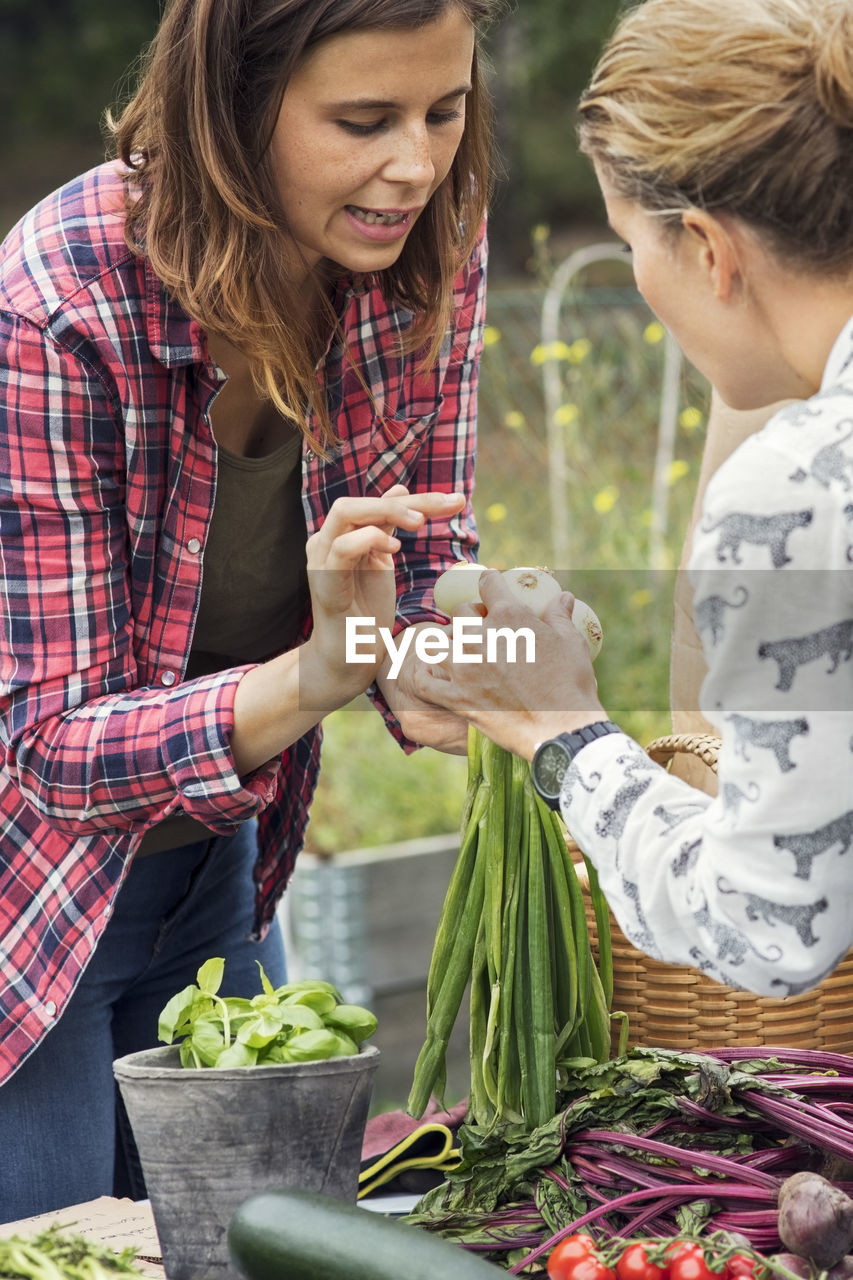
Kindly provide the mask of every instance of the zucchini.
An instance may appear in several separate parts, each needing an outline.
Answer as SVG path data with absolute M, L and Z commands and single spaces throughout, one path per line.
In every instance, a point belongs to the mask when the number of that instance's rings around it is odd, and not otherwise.
M 250 1280 L 371 1280 L 495 1280 L 501 1269 L 428 1231 L 323 1194 L 294 1188 L 255 1194 L 235 1211 L 228 1228 L 228 1247 L 238 1270 Z

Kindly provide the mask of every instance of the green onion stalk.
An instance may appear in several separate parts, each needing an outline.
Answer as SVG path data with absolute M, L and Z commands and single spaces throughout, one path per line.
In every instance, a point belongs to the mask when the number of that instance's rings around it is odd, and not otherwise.
M 444 1099 L 448 1042 L 470 982 L 470 1081 L 468 1122 L 488 1131 L 506 1122 L 533 1130 L 555 1116 L 557 1092 L 576 1068 L 610 1059 L 612 971 L 608 909 L 593 866 L 585 859 L 598 940 L 597 959 L 592 950 L 582 889 L 559 816 L 535 793 L 527 761 L 500 748 L 471 726 L 468 738 L 468 783 L 463 812 L 460 847 L 439 920 L 428 977 L 426 1037 L 416 1063 L 407 1109 L 412 1116 L 423 1116 L 431 1098 Z

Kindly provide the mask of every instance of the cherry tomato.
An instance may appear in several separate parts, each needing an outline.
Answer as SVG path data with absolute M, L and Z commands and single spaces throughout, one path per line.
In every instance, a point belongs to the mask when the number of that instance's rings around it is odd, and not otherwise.
M 673 1261 L 680 1257 L 692 1254 L 698 1254 L 704 1257 L 701 1246 L 696 1241 L 688 1241 L 675 1239 L 668 1247 L 664 1253 L 668 1261 Z
M 754 1277 L 760 1264 L 757 1259 L 740 1254 L 736 1254 L 727 1260 L 726 1269 L 726 1277 Z
M 574 1233 L 558 1243 L 548 1256 L 547 1269 L 549 1280 L 574 1280 L 574 1266 L 583 1258 L 594 1257 L 595 1251 L 594 1242 L 590 1236 L 584 1233 Z
M 640 1242 L 629 1245 L 616 1264 L 616 1272 L 617 1280 L 666 1280 L 669 1276 L 669 1266 L 662 1266 L 649 1262 L 645 1246 Z
M 706 1264 L 703 1251 L 700 1245 L 694 1242 L 677 1242 L 666 1251 L 666 1257 L 670 1267 L 670 1280 L 720 1280 L 719 1274 L 712 1271 Z
M 574 1264 L 566 1280 L 616 1280 L 615 1272 L 604 1264 L 593 1252 L 584 1257 L 579 1258 Z

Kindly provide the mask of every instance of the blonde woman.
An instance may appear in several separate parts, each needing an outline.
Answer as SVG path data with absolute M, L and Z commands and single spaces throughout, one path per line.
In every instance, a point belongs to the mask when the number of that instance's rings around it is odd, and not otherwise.
M 637 285 L 690 357 L 736 412 L 789 400 L 723 461 L 708 482 L 688 564 L 707 669 L 700 708 L 722 738 L 716 799 L 665 772 L 606 716 L 584 642 L 569 622 L 572 596 L 563 596 L 539 623 L 511 600 L 498 574 L 484 573 L 479 586 L 490 626 L 536 628 L 536 660 L 530 663 L 424 667 L 418 681 L 425 694 L 532 761 L 533 781 L 595 864 L 619 924 L 638 948 L 664 960 L 697 966 L 720 981 L 775 996 L 806 990 L 831 971 L 853 943 L 850 897 L 853 872 L 853 4 L 844 0 L 648 0 L 622 18 L 580 103 L 580 143 L 595 165 L 612 227 L 631 247 Z
M 477 551 L 471 507 L 477 372 L 483 323 L 490 132 L 475 43 L 494 0 L 169 0 L 134 97 L 112 126 L 116 157 L 44 199 L 9 235 L 0 252 L 0 582 L 0 766 L 0 1219 L 6 1220 L 107 1194 L 145 1195 L 131 1143 L 116 1129 L 111 1059 L 157 1041 L 157 1012 L 210 955 L 224 955 L 229 990 L 258 990 L 257 960 L 277 984 L 286 974 L 275 908 L 301 846 L 318 768 L 321 717 L 367 689 L 398 739 L 462 750 L 465 725 L 418 702 L 404 669 L 393 683 L 381 662 L 347 662 L 346 618 L 367 616 L 396 629 L 434 619 L 426 588 L 440 569 Z

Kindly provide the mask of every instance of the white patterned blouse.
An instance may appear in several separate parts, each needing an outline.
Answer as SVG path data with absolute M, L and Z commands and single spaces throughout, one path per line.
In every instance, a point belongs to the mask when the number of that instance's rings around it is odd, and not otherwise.
M 651 762 L 639 745 L 623 734 L 604 737 L 581 750 L 565 777 L 561 799 L 562 817 L 594 865 L 622 930 L 639 949 L 662 960 L 696 966 L 720 981 L 762 994 L 783 996 L 810 988 L 832 971 L 853 944 L 853 318 L 834 343 L 819 391 L 807 401 L 784 409 L 730 455 L 708 486 L 688 569 L 694 592 L 694 614 L 709 668 L 701 693 L 701 709 L 721 735 L 718 796 L 711 799 Z

